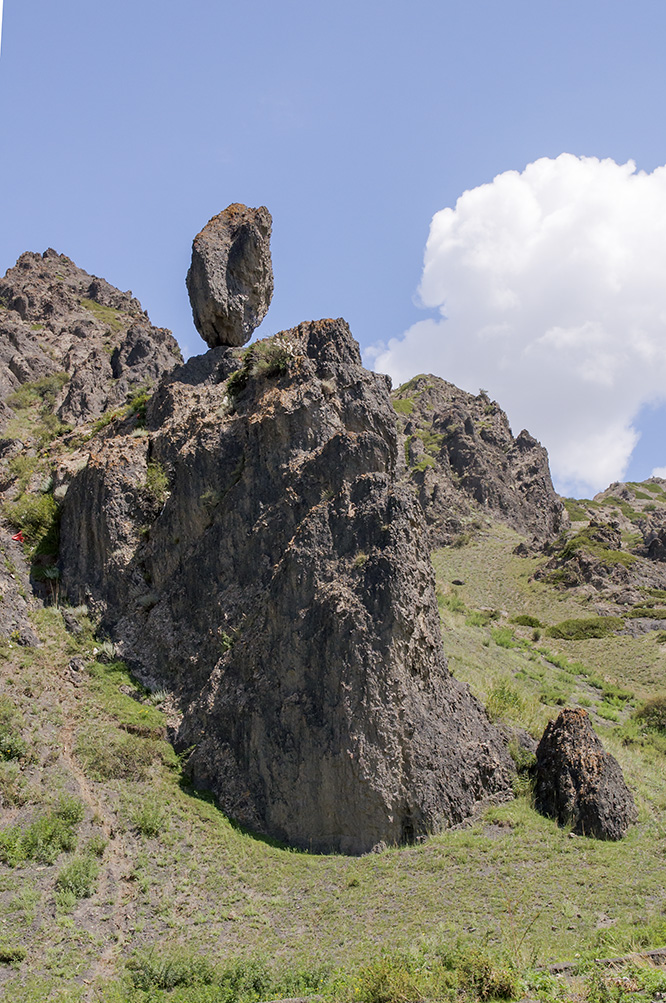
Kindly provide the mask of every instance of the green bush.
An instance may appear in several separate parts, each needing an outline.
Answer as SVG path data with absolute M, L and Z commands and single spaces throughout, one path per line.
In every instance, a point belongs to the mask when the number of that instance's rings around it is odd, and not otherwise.
M 56 887 L 59 892 L 72 895 L 77 899 L 90 897 L 93 893 L 99 872 L 99 866 L 91 856 L 76 857 L 61 869 L 56 879 Z
M 485 627 L 491 622 L 499 617 L 498 611 L 494 610 L 487 611 L 477 610 L 471 611 L 466 619 L 466 625 L 471 626 Z
M 362 1003 L 410 1003 L 421 998 L 417 982 L 406 960 L 393 956 L 385 956 L 361 969 L 357 976 L 355 998 Z
M 649 729 L 666 734 L 666 695 L 658 695 L 649 699 L 634 711 L 633 717 Z
M 155 500 L 162 503 L 166 498 L 169 492 L 169 480 L 168 475 L 163 465 L 156 461 L 150 461 L 147 466 L 145 489 L 148 494 Z
M 628 566 L 636 562 L 636 557 L 623 551 L 608 548 L 598 537 L 598 531 L 595 527 L 587 526 L 568 540 L 561 546 L 560 553 L 561 560 L 566 561 L 573 557 L 579 550 L 583 550 L 600 560 L 607 565 L 620 564 Z
M 150 387 L 144 386 L 133 392 L 128 401 L 126 412 L 126 416 L 136 415 L 139 427 L 145 426 L 147 405 L 151 396 Z
M 27 753 L 28 747 L 20 732 L 22 721 L 13 704 L 7 697 L 0 697 L 0 760 L 13 760 L 23 758 Z
M 3 508 L 4 514 L 12 525 L 23 533 L 26 542 L 36 547 L 56 537 L 59 520 L 58 506 L 52 494 L 48 493 L 35 495 L 26 493 L 13 502 L 6 503 Z
M 170 991 L 178 987 L 187 987 L 217 984 L 218 976 L 215 968 L 207 958 L 200 954 L 182 948 L 158 951 L 151 950 L 138 953 L 127 964 L 134 986 L 141 991 L 161 990 Z
M 488 1000 L 509 1000 L 518 998 L 523 988 L 517 973 L 509 964 L 502 964 L 481 949 L 458 949 L 449 962 L 457 973 L 459 986 L 464 998 L 483 1001 Z
M 451 592 L 446 595 L 439 593 L 437 597 L 440 609 L 446 608 L 453 612 L 465 613 L 468 610 L 464 602 L 456 592 Z
M 51 411 L 54 407 L 56 398 L 69 379 L 69 375 L 63 371 L 43 377 L 38 380 L 25 383 L 6 398 L 7 402 L 14 410 L 20 410 L 28 408 L 40 402 L 45 411 Z
M 76 837 L 73 825 L 51 813 L 39 817 L 25 828 L 16 825 L 0 831 L 0 860 L 8 865 L 14 867 L 30 859 L 46 864 L 53 864 L 61 852 L 73 850 L 76 844 Z
M 395 411 L 399 414 L 406 416 L 410 415 L 414 409 L 414 403 L 412 399 L 408 398 L 399 398 L 391 400 Z
M 546 629 L 546 635 L 555 639 L 572 640 L 582 640 L 605 637 L 622 629 L 624 625 L 622 617 L 595 617 L 576 619 L 568 619 Z
M 61 819 L 70 825 L 75 825 L 81 822 L 84 818 L 85 810 L 83 802 L 77 797 L 65 793 L 60 795 L 52 813 L 58 818 Z
M 564 506 L 572 521 L 583 521 L 588 519 L 588 514 L 578 501 L 572 498 L 566 498 L 564 501 Z
M 500 627 L 491 630 L 491 636 L 493 640 L 499 647 L 507 649 L 521 646 L 520 642 L 516 641 L 512 631 L 507 627 Z
M 518 717 L 524 710 L 524 701 L 519 692 L 511 683 L 503 679 L 495 683 L 489 692 L 486 704 L 486 708 L 490 717 L 494 722 L 507 716 Z
M 662 607 L 655 608 L 651 606 L 644 605 L 642 606 L 636 606 L 624 614 L 629 618 L 642 618 L 660 620 L 666 619 L 666 608 Z
M 95 834 L 88 839 L 84 848 L 84 852 L 89 855 L 101 858 L 104 855 L 108 842 L 104 836 L 100 834 Z
M 525 614 L 520 614 L 511 618 L 510 622 L 517 625 L 535 628 L 540 628 L 544 626 L 538 618 Z
M 284 336 L 279 334 L 272 338 L 257 342 L 250 349 L 247 357 L 250 361 L 251 375 L 269 377 L 282 375 L 288 372 L 290 366 L 297 356 L 296 345 Z
M 272 338 L 259 341 L 248 347 L 244 354 L 241 367 L 228 378 L 226 386 L 227 395 L 232 400 L 236 398 L 247 385 L 251 377 L 260 377 L 267 378 L 282 375 L 288 372 L 294 362 L 298 359 L 297 346 L 283 335 L 278 334 Z

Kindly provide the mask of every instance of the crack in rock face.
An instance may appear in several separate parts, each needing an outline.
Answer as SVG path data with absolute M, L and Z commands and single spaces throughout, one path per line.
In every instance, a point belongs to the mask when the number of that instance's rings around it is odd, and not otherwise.
M 210 348 L 221 346 L 237 347 L 246 343 L 267 313 L 273 295 L 273 274 L 270 247 L 272 219 L 266 207 L 250 208 L 240 204 L 233 204 L 210 220 L 193 241 L 191 265 L 186 280 L 195 327 Z

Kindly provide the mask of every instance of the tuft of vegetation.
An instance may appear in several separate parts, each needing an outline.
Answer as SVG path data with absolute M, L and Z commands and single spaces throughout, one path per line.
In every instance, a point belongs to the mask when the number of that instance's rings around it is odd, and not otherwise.
M 142 386 L 130 395 L 125 410 L 125 417 L 136 416 L 137 420 L 138 427 L 145 427 L 147 405 L 151 397 L 151 388 L 148 386 Z
M 587 552 L 607 565 L 620 564 L 628 566 L 636 562 L 636 557 L 623 551 L 609 548 L 599 540 L 594 527 L 587 526 L 564 543 L 560 551 L 560 557 L 565 561 L 569 560 L 580 550 Z
M 536 617 L 525 614 L 520 614 L 511 618 L 509 622 L 516 625 L 534 628 L 540 628 L 544 626 L 542 622 Z
M 520 646 L 521 642 L 516 640 L 512 630 L 508 627 L 499 627 L 491 630 L 491 636 L 496 645 L 506 649 L 518 647 Z
M 634 719 L 638 721 L 645 727 L 649 729 L 666 735 L 666 695 L 657 695 L 644 702 L 633 714 Z
M 39 547 L 54 547 L 57 554 L 57 542 L 59 530 L 59 513 L 58 506 L 52 494 L 48 493 L 36 494 L 24 493 L 16 501 L 6 503 L 3 507 L 4 515 L 14 527 L 22 532 L 26 542 L 33 547 L 35 553 Z
M 69 375 L 63 371 L 40 378 L 39 380 L 24 383 L 18 389 L 7 396 L 6 401 L 13 410 L 24 410 L 39 404 L 47 412 L 52 411 L 58 395 L 69 379 Z
M 18 945 L 13 945 L 5 943 L 0 943 L 0 964 L 9 965 L 19 965 L 27 956 L 27 951 L 25 947 Z
M 231 401 L 237 398 L 247 385 L 251 378 L 267 378 L 276 377 L 287 374 L 301 358 L 296 343 L 290 340 L 284 334 L 278 334 L 271 338 L 256 342 L 248 347 L 245 351 L 241 367 L 228 378 L 226 388 L 227 394 Z
M 396 398 L 392 399 L 392 405 L 397 413 L 404 416 L 409 416 L 414 411 L 414 403 L 412 399 L 408 397 L 404 398 Z
M 28 746 L 21 733 L 22 720 L 11 700 L 3 696 L 0 699 L 0 760 L 16 760 L 24 758 L 28 751 Z
M 656 620 L 661 620 L 666 619 L 666 607 L 655 607 L 645 604 L 635 606 L 624 614 L 628 618 L 644 618 Z
M 99 872 L 99 864 L 90 856 L 80 856 L 73 859 L 60 870 L 56 879 L 56 888 L 59 892 L 72 896 L 76 899 L 89 898 L 93 893 Z
M 146 837 L 157 837 L 166 826 L 167 814 L 162 802 L 157 796 L 142 800 L 139 804 L 130 814 L 131 825 L 137 833 Z
M 27 860 L 34 860 L 44 864 L 53 864 L 62 852 L 73 850 L 76 844 L 75 826 L 59 817 L 52 811 L 39 817 L 25 828 L 18 824 L 0 831 L 0 861 L 11 867 L 18 866 Z
M 159 503 L 163 503 L 169 495 L 169 478 L 166 470 L 160 462 L 156 461 L 149 461 L 147 467 L 146 479 L 144 487 L 145 492 L 155 501 Z
M 161 741 L 115 730 L 95 728 L 87 730 L 79 735 L 75 749 L 76 754 L 89 776 L 94 780 L 103 781 L 113 779 L 121 779 L 134 781 L 145 780 L 154 764 L 167 761 L 167 746 Z
M 615 633 L 624 627 L 623 618 L 610 616 L 609 617 L 572 618 L 546 628 L 546 635 L 552 638 L 573 641 L 602 638 Z
M 101 304 L 94 300 L 84 298 L 79 301 L 80 305 L 92 313 L 96 319 L 107 326 L 113 332 L 117 332 L 123 328 L 126 324 L 121 315 L 122 312 Z
M 465 622 L 467 626 L 485 627 L 490 623 L 498 619 L 500 614 L 498 610 L 472 610 L 467 617 Z
M 582 506 L 582 504 L 588 504 L 585 500 L 578 501 L 578 500 L 571 498 L 566 498 L 564 501 L 564 506 L 572 521 L 587 521 L 589 517 L 588 514 Z
M 518 689 L 512 683 L 505 679 L 499 679 L 490 690 L 486 702 L 486 708 L 492 721 L 520 718 L 525 708 L 525 702 Z

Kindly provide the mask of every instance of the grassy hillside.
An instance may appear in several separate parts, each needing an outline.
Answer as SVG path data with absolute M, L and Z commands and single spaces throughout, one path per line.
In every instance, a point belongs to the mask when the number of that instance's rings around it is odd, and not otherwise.
M 473 823 L 414 845 L 356 858 L 297 853 L 241 831 L 183 781 L 182 764 L 164 738 L 170 708 L 168 694 L 146 692 L 98 640 L 84 611 L 76 611 L 81 633 L 68 633 L 60 609 L 51 607 L 32 614 L 42 647 L 26 649 L 9 640 L 0 646 L 0 794 L 0 983 L 8 1000 L 206 1001 L 256 1000 L 317 993 L 332 1000 L 389 1003 L 393 1000 L 514 998 L 611 999 L 618 986 L 593 976 L 565 983 L 534 968 L 564 959 L 604 957 L 666 944 L 666 739 L 633 717 L 646 698 L 666 690 L 666 653 L 658 632 L 570 640 L 548 635 L 558 623 L 596 619 L 592 601 L 530 579 L 542 558 L 514 556 L 518 536 L 496 526 L 474 542 L 434 554 L 446 648 L 454 675 L 468 682 L 494 718 L 537 735 L 562 704 L 587 706 L 606 747 L 618 758 L 639 805 L 640 820 L 620 844 L 575 837 L 533 811 L 527 775 L 519 775 L 515 801 L 483 812 Z M 623 974 L 633 985 L 666 989 L 666 979 L 643 968 Z

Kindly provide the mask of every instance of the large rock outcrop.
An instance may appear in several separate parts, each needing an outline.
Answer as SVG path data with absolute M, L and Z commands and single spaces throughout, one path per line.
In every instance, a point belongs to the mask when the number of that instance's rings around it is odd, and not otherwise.
M 381 842 L 400 843 L 466 818 L 486 797 L 510 797 L 512 766 L 500 735 L 470 691 L 449 674 L 444 656 L 423 518 L 410 489 L 397 477 L 399 442 L 387 378 L 366 371 L 344 320 L 306 323 L 249 349 L 241 366 L 231 351 L 218 348 L 165 377 L 148 408 L 146 436 L 133 435 L 129 426 L 96 441 L 87 466 L 73 480 L 64 500 L 61 529 L 61 571 L 71 598 L 96 604 L 124 653 L 142 673 L 178 691 L 184 712 L 176 738 L 181 747 L 193 746 L 188 767 L 195 782 L 213 789 L 225 811 L 247 826 L 305 848 L 359 853 Z
M 44 568 L 56 558 L 57 532 L 50 533 L 48 548 L 43 541 L 31 569 L 26 565 L 19 545 L 10 543 L 8 538 L 20 527 L 26 530 L 26 542 L 34 549 L 43 521 L 26 527 L 30 503 L 47 505 L 54 466 L 61 465 L 61 472 L 85 462 L 85 456 L 77 456 L 72 427 L 88 423 L 106 413 L 122 412 L 131 400 L 155 385 L 160 377 L 182 361 L 178 345 L 169 331 L 152 326 L 137 299 L 78 268 L 68 257 L 50 249 L 42 254 L 25 252 L 0 280 L 0 497 L 6 537 L 3 547 L 6 562 L 17 569 L 2 582 L 3 608 L 0 618 L 0 635 L 20 637 L 27 643 L 35 637 L 26 618 L 33 601 L 24 585 L 30 572 L 32 584 L 41 595 L 53 595 L 54 585 L 43 582 Z
M 268 311 L 273 293 L 273 278 L 270 244 L 272 221 L 269 211 L 264 207 L 253 209 L 240 204 L 233 204 L 209 221 L 193 241 L 191 265 L 186 280 L 196 328 L 209 347 L 223 346 L 241 346 L 247 342 Z
M 417 491 L 426 518 L 433 547 L 448 544 L 480 517 L 489 516 L 542 543 L 553 538 L 569 521 L 562 503 L 553 488 L 546 451 L 525 429 L 514 439 L 505 412 L 482 391 L 476 397 L 435 376 L 422 374 L 392 392 L 392 400 L 399 417 L 403 437 L 406 474 Z
M 66 256 L 50 249 L 42 254 L 25 252 L 0 281 L 0 397 L 3 401 L 21 386 L 57 374 L 64 376 L 52 408 L 63 422 L 77 424 L 99 417 L 104 411 L 125 403 L 128 394 L 140 387 L 156 383 L 159 377 L 183 360 L 178 346 L 170 331 L 152 326 L 137 299 L 80 269 Z M 14 416 L 6 405 L 0 416 L 3 426 Z
M 633 797 L 624 780 L 621 768 L 616 759 L 605 751 L 593 728 L 587 711 L 578 708 L 562 710 L 556 720 L 549 723 L 537 748 L 535 799 L 537 809 L 544 814 L 555 819 L 562 825 L 570 825 L 576 834 L 617 841 L 625 835 L 629 826 L 638 819 Z

